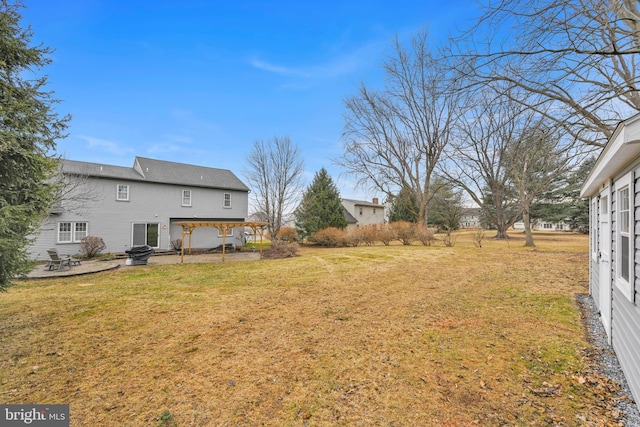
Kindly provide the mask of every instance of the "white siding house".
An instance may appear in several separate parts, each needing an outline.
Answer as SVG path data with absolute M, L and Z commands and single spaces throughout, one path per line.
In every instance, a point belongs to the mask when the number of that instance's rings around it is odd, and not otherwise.
M 88 235 L 101 237 L 106 244 L 105 252 L 123 252 L 132 246 L 147 245 L 161 249 L 170 249 L 172 240 L 181 239 L 182 229 L 174 222 L 187 220 L 210 221 L 244 221 L 248 214 L 248 187 L 229 170 L 218 169 L 136 157 L 132 168 L 67 160 L 61 160 L 61 170 L 66 179 L 73 184 L 60 203 L 42 224 L 30 251 L 32 259 L 48 259 L 47 249 L 56 248 L 60 253 L 71 254 L 80 253 L 80 240 Z M 212 248 L 222 244 L 222 238 L 216 228 L 202 227 L 195 230 L 192 237 L 192 247 L 197 248 Z M 240 243 L 242 236 L 242 227 L 233 230 L 226 242 Z
M 464 208 L 460 220 L 459 224 L 460 228 L 481 228 L 481 208 Z
M 571 227 L 567 224 L 562 221 L 556 223 L 554 222 L 543 221 L 535 220 L 532 225 L 532 230 L 537 231 L 571 231 Z M 513 223 L 513 230 L 525 230 L 524 223 L 525 222 L 520 221 Z
M 348 224 L 347 228 L 381 224 L 385 224 L 385 210 L 384 205 L 379 204 L 377 198 L 373 198 L 372 202 L 348 199 L 342 199 L 341 202 L 347 214 L 345 216 L 347 219 Z
M 581 196 L 590 198 L 590 293 L 598 307 L 603 325 L 625 375 L 636 402 L 640 401 L 640 178 L 640 114 L 620 123 L 600 155 L 581 189 Z

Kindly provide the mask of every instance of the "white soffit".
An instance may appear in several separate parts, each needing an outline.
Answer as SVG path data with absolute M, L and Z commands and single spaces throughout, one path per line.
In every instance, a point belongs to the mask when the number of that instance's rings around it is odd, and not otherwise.
M 599 191 L 600 185 L 618 173 L 640 155 L 640 113 L 620 123 L 614 133 L 601 153 L 581 189 L 580 197 L 590 197 Z

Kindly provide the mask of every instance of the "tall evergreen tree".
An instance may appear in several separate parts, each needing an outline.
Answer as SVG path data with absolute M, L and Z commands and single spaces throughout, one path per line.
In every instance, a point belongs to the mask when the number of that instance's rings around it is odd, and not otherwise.
M 306 237 L 318 231 L 328 227 L 345 228 L 347 223 L 339 192 L 332 179 L 326 170 L 323 168 L 315 174 L 313 182 L 307 189 L 303 195 L 302 201 L 296 211 L 296 226 L 300 234 Z
M 436 177 L 433 187 L 435 193 L 431 199 L 430 214 L 430 224 L 443 228 L 449 234 L 454 230 L 458 230 L 464 209 L 463 204 L 463 198 L 462 191 L 454 187 L 451 183 L 447 182 L 442 177 Z
M 390 200 L 389 222 L 405 221 L 407 222 L 416 223 L 418 218 L 419 208 L 417 200 L 413 191 L 407 187 L 403 187 L 398 193 L 397 195 L 391 197 Z
M 594 165 L 596 161 L 596 157 L 589 157 L 579 164 L 569 173 L 559 179 L 554 184 L 553 188 L 542 197 L 540 202 L 532 206 L 532 218 L 552 222 L 566 221 L 570 225 L 571 229 L 583 233 L 589 233 L 589 203 L 587 199 L 580 198 L 580 189 Z
M 57 102 L 45 88 L 47 77 L 36 77 L 35 73 L 50 62 L 51 49 L 41 45 L 31 46 L 32 30 L 20 27 L 21 16 L 19 12 L 21 5 L 2 0 L 0 4 L 0 291 L 5 291 L 14 277 L 28 272 L 31 266 L 28 260 L 27 247 L 30 241 L 29 236 L 34 233 L 55 197 L 55 185 L 51 179 L 56 171 L 57 163 L 52 156 L 56 146 L 56 139 L 62 137 L 69 117 L 60 118 L 53 108 Z

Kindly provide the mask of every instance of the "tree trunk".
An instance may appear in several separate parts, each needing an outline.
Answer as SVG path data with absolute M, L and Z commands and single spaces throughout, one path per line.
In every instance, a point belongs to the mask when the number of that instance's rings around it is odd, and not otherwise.
M 507 227 L 505 219 L 505 212 L 503 206 L 503 201 L 502 194 L 500 190 L 497 186 L 494 186 L 493 191 L 494 198 L 494 202 L 496 207 L 496 219 L 495 224 L 497 229 L 497 233 L 494 239 L 508 239 L 507 232 Z
M 496 225 L 497 229 L 497 233 L 496 234 L 495 239 L 508 239 L 507 230 L 507 228 L 504 223 L 502 223 Z
M 527 247 L 535 247 L 534 239 L 533 239 L 530 221 L 530 215 L 529 211 L 524 211 L 523 214 L 523 218 L 525 233 L 525 242 L 524 246 Z

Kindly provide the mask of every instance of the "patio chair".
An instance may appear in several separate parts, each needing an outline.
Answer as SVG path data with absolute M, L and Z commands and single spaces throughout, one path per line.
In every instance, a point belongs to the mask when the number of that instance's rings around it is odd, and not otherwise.
M 47 251 L 51 259 L 48 265 L 48 270 L 56 270 L 60 271 L 66 267 L 71 268 L 72 259 L 68 256 L 64 258 L 60 257 L 56 249 L 49 249 Z

